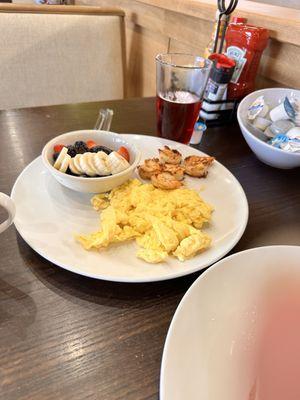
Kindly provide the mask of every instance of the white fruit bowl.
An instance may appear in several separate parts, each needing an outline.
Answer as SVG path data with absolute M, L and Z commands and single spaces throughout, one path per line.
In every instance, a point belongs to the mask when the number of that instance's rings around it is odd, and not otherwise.
M 111 132 L 96 130 L 80 130 L 66 133 L 58 136 L 48 142 L 44 147 L 42 153 L 43 162 L 45 166 L 56 180 L 64 186 L 79 192 L 92 193 L 101 193 L 109 191 L 130 179 L 140 160 L 141 153 L 136 146 L 125 140 L 119 134 Z M 123 171 L 117 174 L 104 177 L 98 177 L 92 178 L 72 176 L 57 170 L 53 167 L 53 147 L 57 144 L 70 145 L 79 140 L 81 141 L 94 140 L 97 144 L 105 146 L 113 150 L 118 150 L 121 146 L 125 146 L 128 150 L 130 155 L 130 167 Z
M 290 153 L 272 146 L 265 142 L 265 138 L 262 132 L 251 125 L 247 118 L 247 113 L 248 107 L 252 104 L 254 100 L 263 95 L 267 104 L 272 108 L 279 104 L 287 95 L 290 99 L 293 95 L 300 98 L 300 90 L 281 88 L 271 88 L 267 89 L 259 90 L 250 94 L 243 99 L 238 108 L 237 116 L 241 131 L 247 143 L 258 159 L 270 166 L 283 169 L 288 169 L 295 168 L 300 166 L 300 153 Z

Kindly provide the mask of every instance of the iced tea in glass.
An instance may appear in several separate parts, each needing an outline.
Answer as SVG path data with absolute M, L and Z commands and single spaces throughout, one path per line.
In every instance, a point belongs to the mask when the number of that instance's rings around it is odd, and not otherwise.
M 167 54 L 160 54 L 156 56 L 156 73 L 157 95 L 156 103 L 157 121 L 157 131 L 159 136 L 187 144 L 189 142 L 192 135 L 195 123 L 197 121 L 202 101 L 204 91 L 207 81 L 211 65 L 211 61 L 198 56 L 186 54 L 173 53 Z

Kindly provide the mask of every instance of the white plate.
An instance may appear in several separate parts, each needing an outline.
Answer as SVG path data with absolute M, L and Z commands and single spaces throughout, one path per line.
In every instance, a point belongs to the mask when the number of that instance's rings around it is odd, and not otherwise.
M 183 263 L 174 258 L 169 257 L 166 263 L 152 265 L 142 261 L 135 256 L 137 246 L 134 242 L 111 247 L 101 253 L 85 251 L 74 239 L 74 233 L 89 233 L 99 228 L 98 215 L 90 206 L 91 195 L 74 192 L 60 185 L 43 166 L 41 156 L 29 164 L 17 179 L 12 191 L 12 197 L 16 204 L 15 226 L 22 237 L 35 251 L 48 260 L 61 267 L 79 274 L 94 278 L 122 282 L 147 282 L 164 280 L 186 275 L 204 268 L 218 260 L 231 250 L 243 234 L 248 218 L 248 205 L 243 189 L 231 173 L 217 161 L 213 164 L 206 179 L 186 178 L 186 187 L 198 189 L 203 188 L 201 196 L 215 207 L 211 225 L 206 231 L 213 237 L 213 243 L 211 248 L 192 259 Z M 188 146 L 158 138 L 139 135 L 123 135 L 127 140 L 131 141 L 139 147 L 142 153 L 142 159 L 157 156 L 159 148 L 166 144 L 178 149 L 184 156 L 191 155 L 200 155 L 204 154 Z
M 220 261 L 209 269 L 196 280 L 180 302 L 170 326 L 165 344 L 162 361 L 160 385 L 160 400 L 235 400 L 261 398 L 255 391 L 255 382 L 258 374 L 255 358 L 260 329 L 263 325 L 261 322 L 266 315 L 264 306 L 272 290 L 277 299 L 281 297 L 288 298 L 287 294 L 296 283 L 299 288 L 300 276 L 299 260 L 300 256 L 300 246 L 269 246 L 247 250 L 230 256 Z

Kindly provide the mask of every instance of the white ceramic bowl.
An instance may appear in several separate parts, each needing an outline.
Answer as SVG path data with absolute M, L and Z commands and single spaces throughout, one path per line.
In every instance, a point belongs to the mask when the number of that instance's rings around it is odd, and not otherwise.
M 75 191 L 89 193 L 99 193 L 106 192 L 122 184 L 131 177 L 140 160 L 141 153 L 136 146 L 125 140 L 121 136 L 116 133 L 96 130 L 80 130 L 66 133 L 58 136 L 48 142 L 43 148 L 42 155 L 43 163 L 57 181 L 63 185 Z M 87 178 L 74 176 L 63 173 L 57 170 L 53 166 L 53 147 L 57 144 L 71 145 L 78 140 L 86 141 L 89 140 L 94 140 L 97 144 L 105 146 L 117 151 L 120 146 L 124 146 L 128 149 L 130 156 L 130 167 L 127 169 L 117 174 L 104 177 Z
M 197 279 L 182 299 L 176 311 L 170 326 L 164 348 L 161 371 L 160 400 L 234 400 L 262 398 L 254 394 L 257 375 L 255 355 L 262 353 L 257 352 L 262 318 L 266 317 L 265 308 L 266 300 L 270 300 L 270 292 L 276 298 L 289 295 L 291 285 L 300 284 L 300 246 L 267 246 L 240 252 L 223 259 L 210 268 Z
M 257 98 L 262 95 L 264 96 L 266 103 L 273 107 L 279 104 L 283 100 L 285 96 L 291 97 L 297 95 L 300 99 L 300 90 L 281 88 L 272 88 L 268 89 L 264 89 L 253 92 L 244 98 L 238 107 L 237 116 L 241 131 L 245 139 L 249 146 L 255 154 L 261 161 L 270 166 L 283 169 L 290 169 L 300 166 L 300 153 L 290 153 L 274 147 L 264 142 L 265 138 L 262 132 L 252 126 L 247 119 L 247 112 L 248 108 L 253 102 Z

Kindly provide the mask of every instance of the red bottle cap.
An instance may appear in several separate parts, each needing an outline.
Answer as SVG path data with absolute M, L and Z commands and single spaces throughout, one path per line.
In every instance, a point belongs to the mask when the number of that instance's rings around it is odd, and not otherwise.
M 247 18 L 234 16 L 235 17 L 233 17 L 231 22 L 237 24 L 246 24 L 248 20 Z
M 236 64 L 235 61 L 224 54 L 214 53 L 208 58 L 213 61 L 213 65 L 209 76 L 211 80 L 220 84 L 222 84 L 229 83 L 232 77 L 234 70 Z
M 216 68 L 219 69 L 223 68 L 224 69 L 229 69 L 234 68 L 236 64 L 234 60 L 230 58 L 227 55 L 223 54 L 215 53 L 211 55 L 210 55 L 209 59 L 213 61 Z

